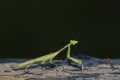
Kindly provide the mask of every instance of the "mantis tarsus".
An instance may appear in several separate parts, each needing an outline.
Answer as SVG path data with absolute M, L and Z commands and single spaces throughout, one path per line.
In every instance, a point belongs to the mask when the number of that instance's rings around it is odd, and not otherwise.
M 79 42 L 75 40 L 70 40 L 70 43 L 65 46 L 59 50 L 55 52 L 48 54 L 44 56 L 39 57 L 25 62 L 12 66 L 12 68 L 19 69 L 20 68 L 24 68 L 36 63 L 43 64 L 47 61 L 49 60 L 50 64 L 51 64 L 55 63 L 53 62 L 53 58 L 54 58 L 61 52 L 65 49 L 68 48 L 67 55 L 67 59 L 68 59 L 74 62 L 82 65 L 82 73 L 83 71 L 83 66 L 84 68 L 82 61 L 82 60 L 77 59 L 70 56 L 71 46 L 71 45 L 75 45 Z

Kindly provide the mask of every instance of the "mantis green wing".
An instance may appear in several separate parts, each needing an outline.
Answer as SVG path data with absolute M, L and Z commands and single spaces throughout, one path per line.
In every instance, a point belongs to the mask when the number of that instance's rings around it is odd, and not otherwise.
M 70 45 L 72 45 L 70 43 L 68 44 L 59 50 L 55 52 L 42 56 L 28 61 L 21 63 L 20 63 L 16 65 L 10 67 L 17 69 L 22 68 L 23 68 L 27 67 L 33 64 L 40 63 L 38 64 L 43 64 L 47 61 L 49 60 L 52 65 L 53 63 L 53 58 L 59 54 L 59 53 L 65 49 Z

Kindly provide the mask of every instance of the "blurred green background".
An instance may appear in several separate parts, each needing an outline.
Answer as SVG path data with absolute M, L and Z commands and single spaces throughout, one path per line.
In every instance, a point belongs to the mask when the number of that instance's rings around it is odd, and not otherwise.
M 72 54 L 76 54 L 80 53 L 96 57 L 105 58 L 109 57 L 110 58 L 120 58 L 120 54 L 119 48 L 120 50 L 120 40 L 119 36 L 120 32 L 120 20 L 119 3 L 116 1 L 105 1 L 107 0 L 102 1 L 78 0 L 3 0 L 1 1 L 0 2 L 0 58 L 29 58 L 38 57 L 55 51 L 61 48 L 65 45 L 69 43 L 69 40 L 74 39 L 76 38 L 79 42 L 79 44 L 73 47 L 72 50 Z M 61 54 L 60 57 L 63 57 L 63 54 Z M 65 52 L 64 55 L 66 55 Z

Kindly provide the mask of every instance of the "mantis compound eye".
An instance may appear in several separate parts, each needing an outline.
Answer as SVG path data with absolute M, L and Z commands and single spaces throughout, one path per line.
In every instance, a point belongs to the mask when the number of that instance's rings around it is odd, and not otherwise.
M 78 43 L 78 41 L 74 40 L 70 40 L 70 43 L 74 45 Z

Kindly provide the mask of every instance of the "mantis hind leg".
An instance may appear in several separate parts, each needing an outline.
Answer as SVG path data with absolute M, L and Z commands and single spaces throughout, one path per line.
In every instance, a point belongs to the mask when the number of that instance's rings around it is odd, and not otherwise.
M 26 66 L 25 70 L 26 70 L 32 66 L 32 64 L 28 64 L 30 65 Z
M 43 64 L 48 60 L 45 60 L 41 61 L 40 65 L 41 64 Z
M 49 62 L 50 64 L 54 64 L 53 59 L 52 57 Z

